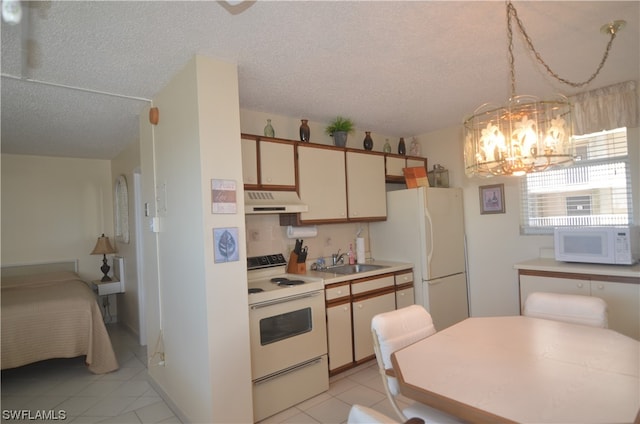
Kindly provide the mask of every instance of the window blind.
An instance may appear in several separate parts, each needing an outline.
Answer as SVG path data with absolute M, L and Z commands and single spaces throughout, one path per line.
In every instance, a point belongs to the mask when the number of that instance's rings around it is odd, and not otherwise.
M 625 127 L 581 136 L 574 136 L 576 151 L 575 163 L 569 167 L 536 173 L 528 174 L 521 179 L 521 234 L 551 234 L 555 226 L 608 226 L 632 224 L 631 182 L 627 146 L 627 132 Z

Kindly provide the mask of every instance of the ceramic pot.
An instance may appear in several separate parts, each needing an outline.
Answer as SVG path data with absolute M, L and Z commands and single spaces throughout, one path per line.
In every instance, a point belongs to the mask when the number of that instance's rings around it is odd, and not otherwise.
M 273 127 L 271 123 L 271 119 L 267 119 L 267 124 L 264 128 L 264 135 L 268 137 L 275 137 L 275 132 Z
M 363 146 L 365 150 L 372 150 L 373 146 L 373 141 L 371 137 L 370 132 L 367 131 L 364 139 L 363 142 Z
M 398 146 L 398 154 L 402 155 L 406 155 L 406 147 L 405 143 L 404 138 L 400 138 Z
M 299 131 L 300 137 L 300 141 L 305 142 L 309 142 L 310 140 L 310 128 L 308 125 L 308 120 L 306 119 L 302 119 Z
M 334 143 L 334 145 L 340 147 L 344 147 L 346 146 L 347 138 L 348 133 L 343 131 L 337 131 L 333 133 Z

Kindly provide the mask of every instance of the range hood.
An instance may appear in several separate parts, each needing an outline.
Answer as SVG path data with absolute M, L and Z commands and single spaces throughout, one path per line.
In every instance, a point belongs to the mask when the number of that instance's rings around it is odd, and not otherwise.
M 245 191 L 245 214 L 270 214 L 289 213 L 308 212 L 308 206 L 303 204 L 297 193 L 292 191 Z

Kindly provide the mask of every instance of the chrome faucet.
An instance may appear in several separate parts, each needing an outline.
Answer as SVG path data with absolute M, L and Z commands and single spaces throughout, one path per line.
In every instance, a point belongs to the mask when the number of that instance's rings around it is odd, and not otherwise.
M 336 265 L 339 263 L 344 264 L 344 257 L 345 253 L 340 254 L 340 248 L 337 253 L 333 254 L 332 255 L 332 265 Z

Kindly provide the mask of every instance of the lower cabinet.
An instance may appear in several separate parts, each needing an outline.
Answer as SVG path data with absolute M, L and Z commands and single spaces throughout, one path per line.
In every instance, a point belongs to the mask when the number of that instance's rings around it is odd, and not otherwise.
M 399 309 L 415 304 L 415 299 L 413 286 L 404 289 L 400 289 L 396 291 L 396 309 Z
M 327 321 L 328 353 L 329 353 L 329 369 L 334 370 L 351 364 L 353 360 L 353 350 L 351 324 L 351 302 L 326 307 Z
M 640 282 L 639 278 L 567 273 L 565 274 L 555 272 L 533 271 L 519 270 L 521 312 L 523 309 L 525 300 L 530 293 L 535 291 L 569 294 L 576 294 L 601 297 L 607 304 L 609 328 L 640 341 Z
M 354 361 L 357 362 L 370 359 L 373 354 L 374 356 L 373 339 L 371 328 L 371 321 L 374 316 L 380 313 L 395 310 L 395 290 L 384 294 L 378 295 L 360 300 L 354 301 L 353 306 Z
M 334 375 L 375 357 L 371 327 L 371 320 L 377 314 L 390 311 L 413 304 L 413 275 L 411 270 L 397 273 L 391 273 L 356 279 L 328 285 L 325 291 L 329 365 L 330 375 Z
M 396 297 L 396 309 L 399 309 L 415 304 L 415 297 L 413 283 L 413 274 L 412 270 L 410 270 L 405 272 L 399 273 L 395 275 Z

